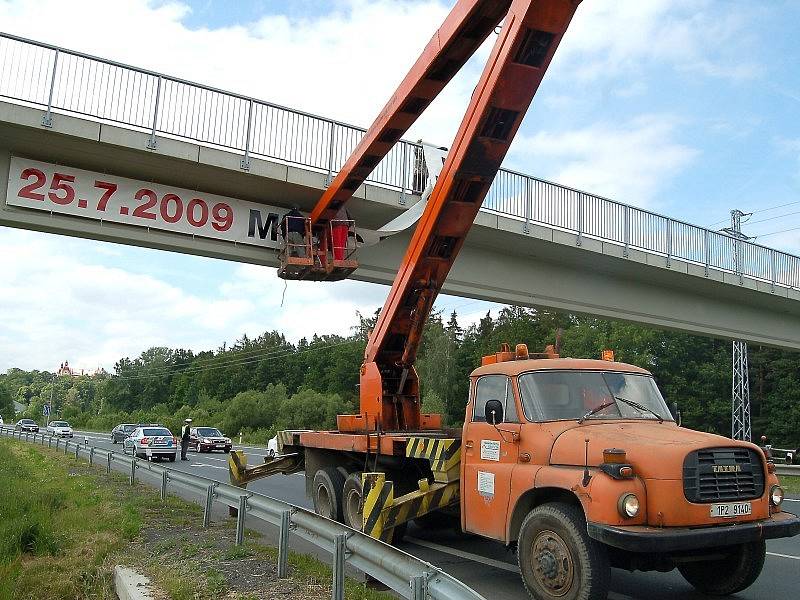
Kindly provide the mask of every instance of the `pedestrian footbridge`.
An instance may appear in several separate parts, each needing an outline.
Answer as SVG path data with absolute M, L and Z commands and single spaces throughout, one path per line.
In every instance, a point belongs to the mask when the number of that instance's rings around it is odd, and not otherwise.
M 308 211 L 363 135 L 364 129 L 203 85 L 7 35 L 0 36 L 0 225 L 135 245 L 276 267 L 275 238 L 277 217 L 294 204 Z M 445 293 L 503 303 L 554 308 L 800 350 L 800 257 L 517 172 L 501 170 L 444 288 Z M 360 226 L 376 230 L 414 205 L 429 182 L 420 144 L 402 140 L 355 193 L 351 212 Z M 356 279 L 387 284 L 392 281 L 409 238 L 409 230 L 402 230 L 361 252 Z

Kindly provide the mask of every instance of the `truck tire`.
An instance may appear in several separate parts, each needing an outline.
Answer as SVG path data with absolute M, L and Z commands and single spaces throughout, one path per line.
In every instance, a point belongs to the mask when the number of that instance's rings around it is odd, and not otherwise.
M 766 552 L 766 544 L 764 540 L 745 544 L 732 548 L 730 553 L 726 558 L 719 560 L 709 560 L 682 564 L 678 565 L 678 569 L 682 576 L 696 589 L 706 594 L 717 596 L 724 596 L 740 592 L 753 584 L 760 574 L 764 564 Z
M 345 481 L 343 489 L 343 520 L 344 524 L 356 530 L 361 531 L 363 527 L 362 517 L 363 511 L 363 495 L 362 472 L 354 472 L 349 475 Z
M 578 508 L 562 503 L 546 503 L 533 509 L 522 523 L 519 535 L 517 553 L 523 581 L 528 593 L 537 600 L 605 600 L 608 594 L 609 580 L 609 562 L 605 547 L 588 536 L 584 516 Z
M 336 468 L 330 467 L 318 470 L 313 479 L 313 501 L 315 512 L 320 515 L 335 521 L 342 522 L 342 495 L 344 483 L 344 477 Z

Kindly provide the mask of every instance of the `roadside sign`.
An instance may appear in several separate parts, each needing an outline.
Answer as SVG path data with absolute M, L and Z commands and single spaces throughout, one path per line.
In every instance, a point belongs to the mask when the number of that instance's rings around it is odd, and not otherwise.
M 45 404 L 44 406 L 43 404 L 43 413 L 42 411 L 43 416 L 49 416 L 50 414 L 50 406 L 49 404 Z

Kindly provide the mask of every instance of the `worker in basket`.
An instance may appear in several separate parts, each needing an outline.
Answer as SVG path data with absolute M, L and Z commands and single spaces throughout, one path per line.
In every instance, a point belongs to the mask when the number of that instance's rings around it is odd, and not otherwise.
M 305 218 L 296 205 L 294 206 L 285 214 L 281 223 L 280 230 L 284 240 L 284 245 L 289 256 L 298 257 L 306 257 L 306 241 L 305 237 L 306 231 Z
M 346 257 L 348 243 L 350 216 L 346 209 L 342 206 L 331 223 L 332 252 L 334 260 L 344 260 Z

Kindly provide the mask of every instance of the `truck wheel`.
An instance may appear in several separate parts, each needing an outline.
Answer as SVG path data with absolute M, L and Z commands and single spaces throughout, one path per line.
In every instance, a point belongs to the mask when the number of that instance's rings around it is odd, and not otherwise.
M 518 540 L 518 560 L 524 584 L 530 595 L 538 600 L 606 600 L 609 584 L 609 563 L 605 548 L 587 535 L 585 518 L 579 509 L 563 503 L 547 503 L 534 508 L 523 521 Z
M 338 470 L 332 467 L 322 469 L 318 470 L 314 477 L 313 484 L 313 501 L 315 512 L 320 515 L 335 521 L 342 522 L 342 492 L 344 484 L 344 478 Z
M 682 564 L 678 564 L 678 570 L 689 583 L 698 590 L 709 595 L 724 596 L 736 593 L 745 589 L 754 583 L 760 574 L 764 564 L 766 552 L 766 545 L 764 540 L 757 542 L 747 543 L 731 549 L 731 553 L 726 557 L 720 560 L 709 560 Z
M 356 530 L 361 531 L 363 527 L 362 517 L 363 513 L 363 495 L 362 472 L 354 472 L 349 475 L 345 481 L 343 489 L 343 518 L 344 524 Z

